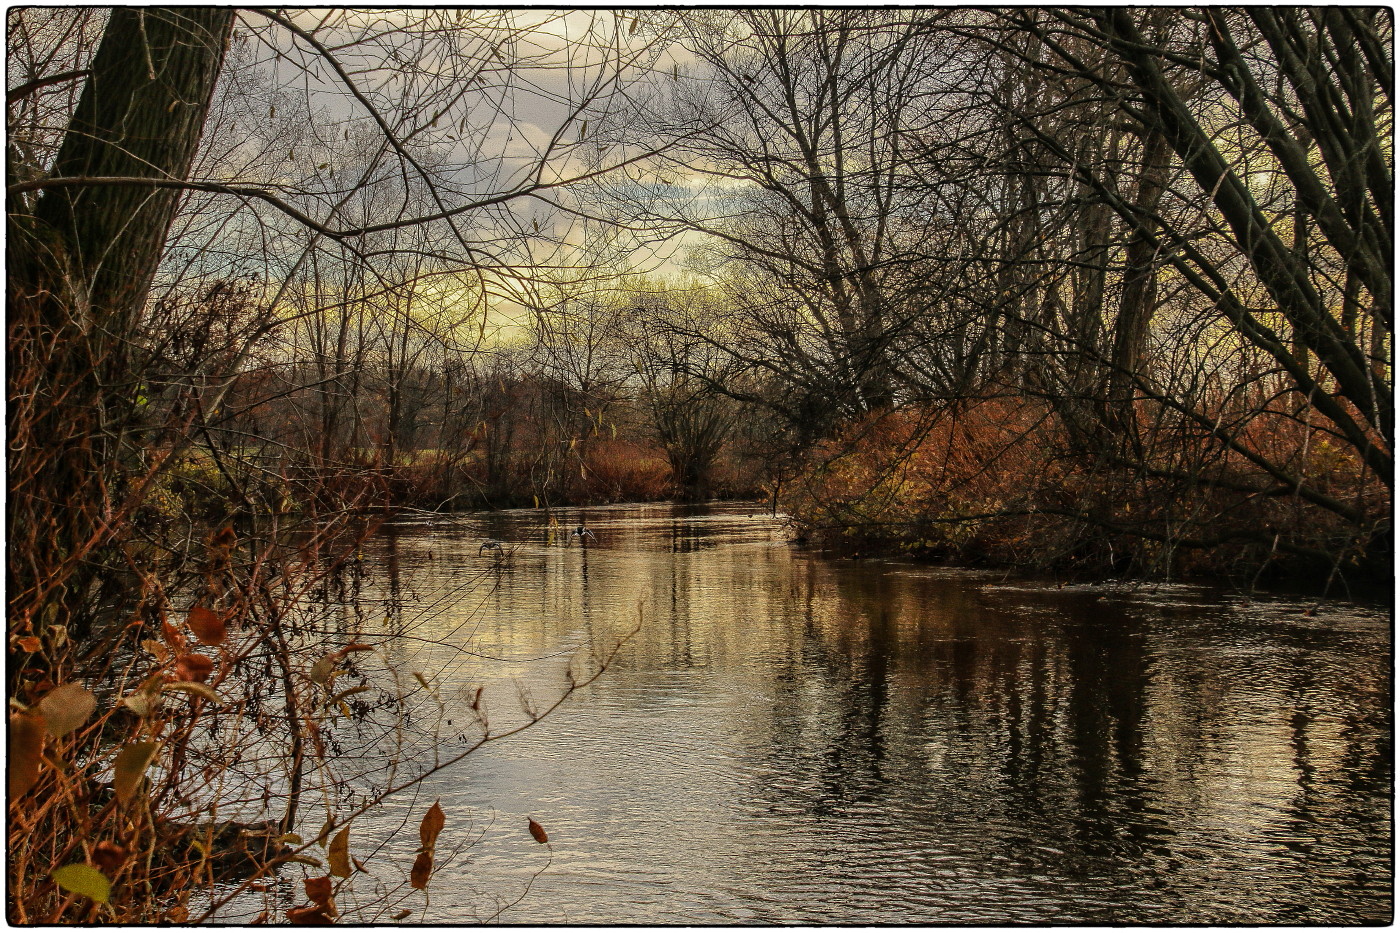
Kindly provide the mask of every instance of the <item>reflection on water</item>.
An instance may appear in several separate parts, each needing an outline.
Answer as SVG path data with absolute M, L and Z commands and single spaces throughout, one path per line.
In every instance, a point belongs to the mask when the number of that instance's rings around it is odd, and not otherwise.
M 996 575 L 882 563 L 833 562 L 793 551 L 769 518 L 744 506 L 656 506 L 570 510 L 510 512 L 389 529 L 367 548 L 363 596 L 384 603 L 398 663 L 439 678 L 447 720 L 462 722 L 472 685 L 483 682 L 495 726 L 520 720 L 520 690 L 538 698 L 556 694 L 570 657 L 633 633 L 608 673 L 535 728 L 477 753 L 430 780 L 417 806 L 440 796 L 451 832 L 474 843 L 435 877 L 428 923 L 479 920 L 528 891 L 502 918 L 517 923 L 925 922 L 1374 923 L 1390 919 L 1390 637 L 1384 609 L 1238 597 L 1188 585 L 1132 590 L 1011 585 Z M 551 847 L 538 847 L 523 830 L 528 815 L 549 829 Z M 514 549 L 504 562 L 478 550 L 488 536 Z M 582 547 L 567 531 L 583 522 L 595 534 Z

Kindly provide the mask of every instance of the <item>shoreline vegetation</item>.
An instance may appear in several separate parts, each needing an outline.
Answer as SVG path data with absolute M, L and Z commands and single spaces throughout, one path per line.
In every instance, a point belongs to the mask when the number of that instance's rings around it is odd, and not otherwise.
M 7 26 L 7 693 L 9 705 L 9 919 L 15 923 L 181 923 L 221 917 L 220 826 L 275 826 L 291 850 L 234 885 L 265 898 L 264 920 L 388 922 L 427 916 L 434 866 L 464 845 L 425 800 L 405 825 L 409 855 L 375 860 L 388 841 L 359 839 L 356 816 L 440 768 L 431 721 L 442 706 L 430 672 L 396 672 L 368 609 L 355 603 L 356 554 L 375 517 L 394 509 L 751 496 L 791 516 L 803 538 L 836 551 L 1006 565 L 1073 578 L 1219 576 L 1243 586 L 1311 576 L 1332 592 L 1393 574 L 1393 25 L 1387 9 L 468 10 L 326 11 L 176 7 L 13 7 Z M 600 646 L 537 711 L 541 715 L 602 672 L 616 646 Z M 301 904 L 288 911 L 265 877 L 278 865 L 304 871 Z M 339 756 L 342 740 L 392 763 L 389 776 Z M 473 705 L 474 743 L 500 738 Z

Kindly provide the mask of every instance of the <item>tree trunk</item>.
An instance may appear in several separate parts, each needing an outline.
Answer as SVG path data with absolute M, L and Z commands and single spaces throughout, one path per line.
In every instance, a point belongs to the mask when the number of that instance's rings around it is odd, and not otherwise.
M 62 624 L 76 636 L 85 633 L 88 621 L 82 606 L 102 568 L 94 553 L 107 542 L 110 518 L 123 507 L 118 465 L 122 435 L 129 428 L 140 375 L 129 372 L 127 347 L 158 266 L 179 199 L 178 191 L 128 182 L 50 187 L 38 200 L 32 215 L 19 215 L 15 201 L 9 205 L 10 399 L 12 452 L 10 519 L 18 540 L 11 544 L 11 630 L 28 628 L 36 613 L 47 611 L 45 624 Z M 112 12 L 89 77 L 60 148 L 52 179 L 184 179 L 195 155 L 234 19 L 232 9 L 115 8 Z

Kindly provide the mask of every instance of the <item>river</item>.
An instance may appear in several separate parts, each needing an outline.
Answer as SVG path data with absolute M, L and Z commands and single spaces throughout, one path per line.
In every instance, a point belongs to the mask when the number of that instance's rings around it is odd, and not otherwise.
M 1389 922 L 1392 906 L 1391 622 L 1386 606 L 1253 595 L 1193 585 L 1066 586 L 897 562 L 831 560 L 791 547 L 780 525 L 753 505 L 655 505 L 497 513 L 395 523 L 364 546 L 355 619 L 405 679 L 416 671 L 434 688 L 437 716 L 403 740 L 417 754 L 451 755 L 479 684 L 494 729 L 508 729 L 562 693 L 566 666 L 582 670 L 625 638 L 609 669 L 530 729 L 477 751 L 361 820 L 350 838 L 392 837 L 380 856 L 411 863 L 418 817 L 437 798 L 447 817 L 430 888 L 394 902 L 414 909 L 412 922 L 611 923 L 1340 924 Z M 526 831 L 531 818 L 549 833 L 543 846 Z

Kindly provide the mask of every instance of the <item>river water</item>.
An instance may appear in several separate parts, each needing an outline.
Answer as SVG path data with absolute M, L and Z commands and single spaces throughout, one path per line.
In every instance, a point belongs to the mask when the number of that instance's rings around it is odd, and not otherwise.
M 660 505 L 501 513 L 396 523 L 366 545 L 357 605 L 381 645 L 399 675 L 422 674 L 440 703 L 413 754 L 449 756 L 480 684 L 493 729 L 509 729 L 562 693 L 566 667 L 582 672 L 625 638 L 607 671 L 526 732 L 486 746 L 428 778 L 417 792 L 363 817 L 351 840 L 390 835 L 411 863 L 418 816 L 437 798 L 447 815 L 436 873 L 408 922 L 613 923 L 1340 924 L 1389 922 L 1393 888 L 1391 639 L 1388 607 L 1237 594 L 1190 585 L 1064 587 L 894 562 L 828 560 L 790 547 L 780 525 L 750 505 Z M 527 818 L 548 831 L 548 846 L 530 838 Z M 566 533 L 582 521 L 592 533 L 580 539 Z M 480 544 L 497 538 L 507 558 Z

